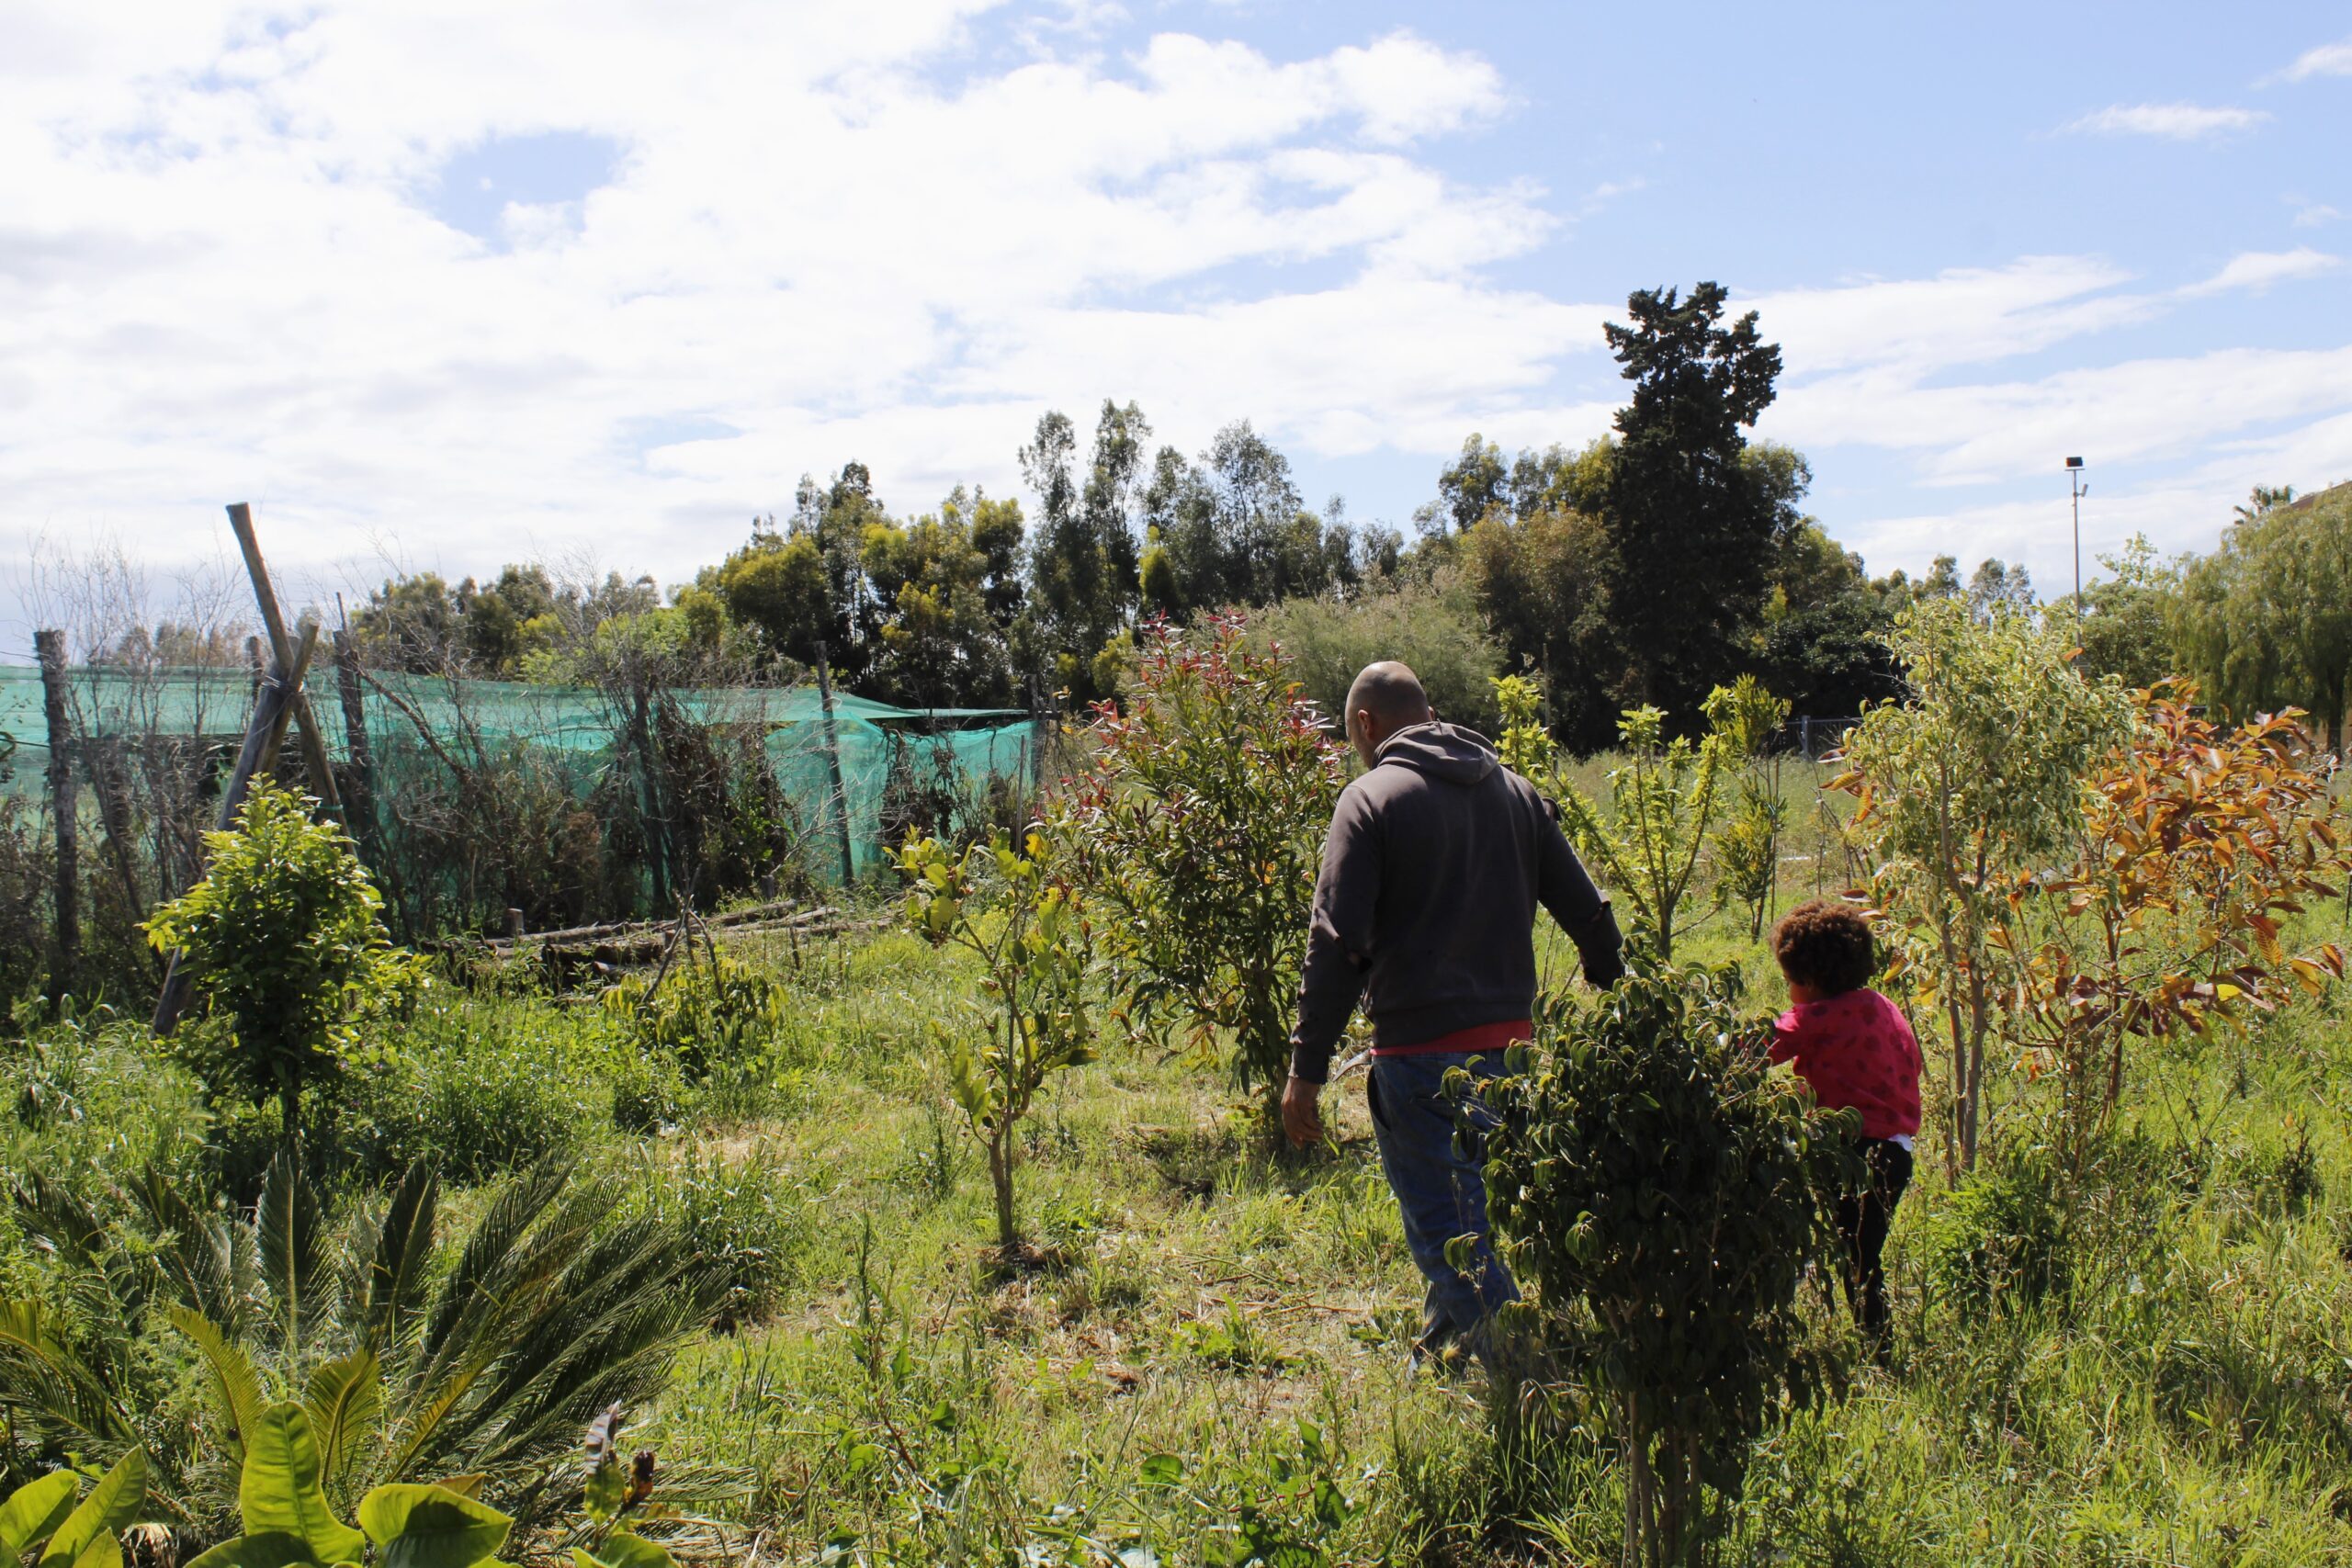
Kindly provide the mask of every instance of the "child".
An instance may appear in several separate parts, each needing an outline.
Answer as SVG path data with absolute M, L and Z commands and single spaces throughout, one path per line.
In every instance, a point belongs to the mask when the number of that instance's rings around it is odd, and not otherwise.
M 1792 1063 L 1824 1108 L 1858 1109 L 1861 1116 L 1860 1148 L 1870 1172 L 1868 1190 L 1840 1199 L 1836 1218 L 1850 1257 L 1847 1294 L 1867 1340 L 1883 1342 L 1887 1322 L 1882 1256 L 1892 1214 L 1911 1179 L 1913 1141 L 1919 1125 L 1921 1053 L 1913 1030 L 1894 1004 L 1867 986 L 1877 967 L 1870 927 L 1860 911 L 1838 902 L 1816 899 L 1794 909 L 1773 928 L 1770 945 L 1788 984 L 1792 1007 L 1775 1021 L 1770 1060 Z

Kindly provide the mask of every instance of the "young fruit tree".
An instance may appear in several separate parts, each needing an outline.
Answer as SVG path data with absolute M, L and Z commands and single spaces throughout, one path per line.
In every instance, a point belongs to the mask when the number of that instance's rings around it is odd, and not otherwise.
M 1181 1024 L 1196 1053 L 1210 1054 L 1219 1031 L 1231 1032 L 1236 1081 L 1264 1092 L 1267 1126 L 1276 1126 L 1288 1062 L 1288 1030 L 1306 946 L 1320 846 L 1346 776 L 1346 751 L 1303 697 L 1280 649 L 1250 649 L 1238 619 L 1213 618 L 1190 638 L 1162 623 L 1146 627 L 1137 676 L 1124 712 L 1107 702 L 1095 709 L 1091 765 L 1067 784 L 1053 814 L 1053 833 L 1070 856 L 1075 876 L 1106 914 L 1102 933 L 1116 975 L 1132 983 L 1136 1021 L 1148 1029 Z
M 1788 805 L 1782 791 L 1779 757 L 1771 748 L 1790 713 L 1791 704 L 1774 696 L 1751 675 L 1742 674 L 1731 686 L 1715 688 L 1703 707 L 1711 724 L 1722 738 L 1736 774 L 1732 810 L 1716 830 L 1711 851 L 1715 869 L 1714 904 L 1718 909 L 1736 905 L 1746 911 L 1750 940 L 1760 940 L 1777 883 L 1781 836 L 1787 825 Z
M 978 1043 L 967 1030 L 933 1025 L 947 1056 L 951 1092 L 973 1135 L 986 1149 L 996 1206 L 999 1246 L 1007 1259 L 1021 1244 L 1013 1179 L 1019 1123 L 1053 1075 L 1094 1059 L 1083 991 L 1091 954 L 1091 932 L 1078 894 L 1047 873 L 1041 837 L 1033 832 L 1021 852 L 1001 841 L 967 847 L 959 856 L 933 838 L 911 839 L 892 858 L 910 884 L 903 910 L 906 925 L 936 945 L 960 946 L 978 959 L 989 1008 Z
M 2083 825 L 2086 786 L 2127 742 L 2134 728 L 2132 699 L 2115 680 L 2086 681 L 2075 669 L 2064 643 L 2024 615 L 2000 606 L 1980 620 L 1959 600 L 1928 599 L 1906 609 L 1897 619 L 1891 646 L 1907 672 L 1910 697 L 1871 710 L 1847 738 L 1843 773 L 1829 784 L 1859 797 L 1851 831 L 1874 864 L 1869 894 L 1886 919 L 1900 976 L 1941 1015 L 1949 1056 L 1945 1156 L 1950 1176 L 1973 1168 L 1987 1127 L 1985 1065 L 2018 979 L 2016 953 L 2004 934 L 2021 880 L 2071 852 Z
M 194 1032 L 189 1042 L 209 1084 L 238 1089 L 258 1106 L 276 1098 L 286 1139 L 300 1137 L 305 1091 L 334 1081 L 361 1026 L 424 980 L 423 960 L 392 946 L 379 913 L 382 901 L 341 828 L 311 818 L 309 801 L 257 780 L 230 831 L 207 834 L 208 874 L 181 897 L 155 910 L 144 926 L 155 949 L 183 953 L 197 994 L 232 1031 L 223 1050 L 217 1037 Z
M 2284 981 L 2316 996 L 2346 973 L 2345 951 L 2333 942 L 2290 952 L 2285 927 L 2313 900 L 2342 897 L 2348 856 L 2324 776 L 2313 770 L 2310 740 L 2293 714 L 2259 716 L 2233 726 L 2201 715 L 2190 687 L 2161 687 L 2141 694 L 2138 729 L 2129 748 L 2093 778 L 2073 862 L 2055 874 L 2020 873 L 2012 885 L 2014 918 L 1993 940 L 2019 963 L 2018 1043 L 2060 1074 L 2069 1156 L 2078 1168 L 2092 1139 L 2114 1115 L 2122 1093 L 2127 1048 L 2133 1043 L 2192 1036 L 2275 1007 Z
M 1609 775 L 1610 797 L 1606 807 L 1586 796 L 1561 772 L 1555 746 L 1539 718 L 1540 694 L 1532 683 L 1516 676 L 1497 681 L 1497 697 L 1504 716 L 1501 759 L 1556 804 L 1562 829 L 1629 915 L 1632 941 L 1661 960 L 1671 959 L 1674 941 L 1694 923 L 1683 916 L 1702 866 L 1725 770 L 1734 756 L 1719 714 L 1725 689 L 1719 687 L 1704 705 L 1716 728 L 1700 740 L 1665 739 L 1665 714 L 1647 706 L 1624 711 L 1619 727 L 1623 760 Z
M 1812 1398 L 1821 1375 L 1808 1350 L 1795 1298 L 1807 1269 L 1837 1244 L 1829 1215 L 1837 1184 L 1852 1177 L 1847 1112 L 1819 1112 L 1799 1081 L 1768 1068 L 1763 1023 L 1741 1016 L 1736 967 L 1637 969 L 1588 1008 L 1568 1010 L 1549 1039 L 1510 1054 L 1507 1075 L 1484 1090 L 1499 1125 L 1486 1134 L 1486 1184 L 1505 1255 L 1531 1297 L 1506 1311 L 1506 1330 L 1537 1328 L 1606 1406 L 1621 1451 L 1625 1496 L 1625 1564 L 1651 1568 L 1693 1562 L 1722 1521 L 1722 1501 L 1738 1495 L 1749 1445 L 1790 1404 Z

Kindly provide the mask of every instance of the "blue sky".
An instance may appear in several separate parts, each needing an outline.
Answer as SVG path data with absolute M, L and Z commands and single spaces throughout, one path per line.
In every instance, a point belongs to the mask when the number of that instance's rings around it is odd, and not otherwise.
M 1248 416 L 1291 453 L 1305 491 L 1402 525 L 1470 429 L 1513 446 L 1589 440 L 1622 395 L 1598 329 L 1635 287 L 1716 278 L 1758 310 L 1790 368 L 1763 431 L 1808 453 L 1821 520 L 1881 571 L 1945 552 L 2026 559 L 2046 592 L 2066 586 L 2064 455 L 2088 458 L 2087 554 L 2143 530 L 2167 549 L 2207 548 L 2249 484 L 2352 479 L 2352 17 L 2339 6 L 1621 6 L 1329 4 L 725 6 L 584 15 L 554 4 L 328 4 L 0 8 L 0 551 L 55 563 L 103 545 L 172 574 L 219 556 L 220 502 L 253 500 L 276 553 L 317 598 L 407 567 L 480 574 L 523 557 L 684 578 L 788 500 L 798 476 L 865 460 L 894 507 L 925 510 L 957 481 L 1018 492 L 1015 451 L 1041 411 L 1136 398 L 1168 441 L 1197 450 L 1225 420 Z

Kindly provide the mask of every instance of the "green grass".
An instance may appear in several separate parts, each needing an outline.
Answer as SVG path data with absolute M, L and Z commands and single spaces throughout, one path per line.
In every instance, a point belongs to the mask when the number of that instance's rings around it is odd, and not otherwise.
M 1602 1438 L 1566 1420 L 1521 1423 L 1498 1444 L 1477 1382 L 1450 1383 L 1406 1365 L 1420 1291 L 1374 1155 L 1360 1075 L 1331 1092 L 1336 1156 L 1277 1156 L 1255 1140 L 1250 1106 L 1212 1066 L 1106 1040 L 1100 1063 L 1066 1076 L 1027 1127 L 1019 1198 L 1045 1266 L 1007 1273 L 994 1265 L 986 1172 L 945 1096 L 933 1032 L 975 1015 L 977 977 L 953 956 L 889 931 L 734 948 L 788 987 L 784 1022 L 760 1053 L 698 1085 L 656 1079 L 601 1009 L 523 996 L 452 994 L 393 1041 L 345 1109 L 355 1181 L 429 1155 L 484 1181 L 507 1156 L 567 1145 L 635 1173 L 636 1201 L 674 1209 L 737 1265 L 738 1294 L 629 1441 L 659 1450 L 680 1500 L 730 1521 L 731 1551 L 774 1561 L 1193 1563 L 1309 1541 L 1331 1562 L 1614 1562 L 1619 1506 Z M 1961 1266 L 1989 1213 L 2023 1225 L 2047 1193 L 2030 1161 L 2042 1089 L 2002 1084 L 2003 1201 L 1954 1201 L 1928 1139 L 1891 1247 L 1897 1325 L 1893 1358 L 1760 1443 L 1724 1558 L 1754 1564 L 2284 1564 L 2352 1561 L 2352 1152 L 2342 1107 L 2352 1048 L 2340 998 L 2285 1013 L 2255 1038 L 2138 1064 L 2126 1118 L 2082 1212 L 2065 1218 L 2047 1291 L 2002 1280 L 1971 1293 Z M 214 1157 L 193 1082 L 134 1043 L 135 1031 L 94 1029 L 7 1057 L 0 1147 L 11 1168 L 128 1170 L 152 1158 L 191 1173 Z M 1677 957 L 1743 961 L 1758 1010 L 1781 1004 L 1761 953 L 1724 914 L 1686 942 Z M 42 1265 L 0 1219 L 0 1283 L 39 1286 Z M 1813 1301 L 1818 1334 L 1842 1342 L 1849 1327 L 1825 1294 Z M 615 1124 L 644 1094 L 665 1109 L 639 1134 Z M 1573 953 L 1550 933 L 1543 955 L 1555 979 L 1572 973 Z M 1809 866 L 1792 862 L 1786 903 L 1811 891 Z
M 1202 1067 L 1120 1046 L 1067 1081 L 1033 1128 L 1021 1183 L 1024 1216 L 1056 1263 L 1010 1280 L 989 1272 L 986 1185 L 940 1100 L 915 1021 L 968 1006 L 970 976 L 905 939 L 883 936 L 848 955 L 852 982 L 822 992 L 796 1034 L 797 1109 L 754 1126 L 775 1174 L 809 1205 L 777 1315 L 696 1352 L 657 1425 L 665 1449 L 742 1468 L 757 1479 L 751 1516 L 787 1558 L 853 1540 L 879 1560 L 1049 1548 L 1091 1562 L 1137 1543 L 1182 1562 L 1253 1503 L 1306 1530 L 1296 1423 L 1311 1423 L 1353 1512 L 1310 1532 L 1337 1562 L 1612 1561 L 1618 1506 L 1599 1438 L 1570 1428 L 1541 1438 L 1532 1461 L 1498 1459 L 1476 1391 L 1408 1371 L 1403 1356 L 1419 1291 L 1373 1155 L 1359 1079 L 1336 1091 L 1339 1157 L 1303 1163 L 1268 1156 L 1249 1136 L 1246 1107 Z M 1928 1148 L 1891 1248 L 1900 1315 L 1893 1370 L 1871 1371 L 1762 1444 L 1728 1554 L 1738 1562 L 2313 1562 L 2352 1556 L 2352 1288 L 2345 1129 L 2329 1099 L 2346 1044 L 2341 1014 L 2301 1010 L 2246 1044 L 2145 1066 L 2096 1211 L 2073 1222 L 2063 1285 L 2042 1298 L 1960 1302 L 1930 1269 L 1954 1206 Z M 1763 957 L 1727 915 L 1708 922 L 1678 956 L 1743 961 L 1758 1007 L 1778 1006 Z M 2030 1148 L 2038 1095 L 2005 1085 L 2017 1147 Z M 1152 1455 L 1182 1456 L 1184 1485 L 1146 1480 Z M 1550 972 L 1568 974 L 1573 955 L 1547 938 Z M 1819 1333 L 1849 1332 L 1823 1297 Z

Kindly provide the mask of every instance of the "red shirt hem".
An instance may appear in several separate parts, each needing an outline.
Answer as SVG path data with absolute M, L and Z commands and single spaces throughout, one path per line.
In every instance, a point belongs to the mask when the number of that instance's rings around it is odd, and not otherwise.
M 1513 1044 L 1532 1041 L 1532 1020 L 1518 1020 L 1479 1025 L 1408 1045 L 1374 1046 L 1370 1055 L 1376 1058 L 1438 1054 L 1500 1052 Z

